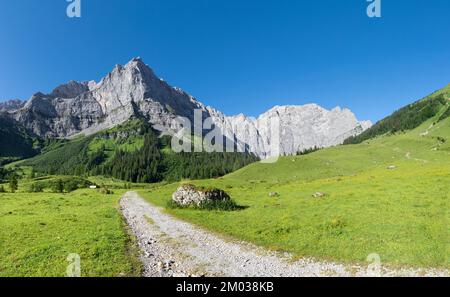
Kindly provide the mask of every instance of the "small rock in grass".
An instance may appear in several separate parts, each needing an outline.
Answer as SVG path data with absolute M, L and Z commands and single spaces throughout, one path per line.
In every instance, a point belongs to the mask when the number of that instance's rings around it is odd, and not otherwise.
M 320 192 L 315 192 L 317 193 L 313 194 L 313 197 L 316 198 L 322 198 L 326 196 L 325 194 Z
M 279 197 L 280 196 L 279 193 L 275 192 L 271 192 L 270 194 L 269 192 L 269 197 Z
M 394 165 L 390 165 L 392 166 L 388 166 L 387 169 L 392 170 L 394 170 L 398 167 Z

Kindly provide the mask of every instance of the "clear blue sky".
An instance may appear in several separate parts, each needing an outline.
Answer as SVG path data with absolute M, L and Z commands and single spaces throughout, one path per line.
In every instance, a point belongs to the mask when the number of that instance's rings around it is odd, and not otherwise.
M 112 69 L 115 64 L 123 64 L 135 56 L 140 56 L 162 77 L 175 86 L 179 86 L 207 104 L 215 107 L 230 115 L 242 112 L 249 115 L 258 115 L 274 105 L 316 103 L 328 108 L 338 105 L 352 109 L 360 119 L 378 120 L 400 107 L 450 83 L 450 0 L 382 0 L 382 19 L 369 19 L 366 15 L 366 0 L 137 0 L 82 0 L 82 19 L 69 19 L 65 13 L 67 4 L 66 0 L 0 0 L 0 99 L 26 98 L 38 91 L 49 92 L 57 85 L 69 80 L 98 80 Z

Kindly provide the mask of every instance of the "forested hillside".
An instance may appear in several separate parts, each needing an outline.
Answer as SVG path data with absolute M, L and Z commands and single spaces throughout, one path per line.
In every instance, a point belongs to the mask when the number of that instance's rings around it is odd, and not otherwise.
M 91 136 L 83 137 L 63 143 L 56 142 L 48 146 L 56 148 L 26 161 L 22 165 L 31 166 L 38 172 L 49 174 L 76 175 L 101 175 L 108 176 L 131 182 L 158 182 L 164 180 L 198 179 L 219 177 L 259 160 L 254 155 L 246 153 L 174 153 L 169 148 L 167 139 L 158 137 L 157 133 L 153 131 L 149 125 L 142 121 L 136 120 L 114 128 Z
M 0 113 L 0 158 L 23 158 L 30 157 L 38 153 L 39 151 L 40 140 L 29 132 L 21 125 L 12 119 L 10 119 L 7 115 Z
M 450 86 L 449 86 L 423 99 L 404 107 L 377 123 L 372 127 L 356 137 L 351 137 L 344 142 L 346 144 L 356 144 L 381 135 L 411 130 L 417 127 L 427 120 L 441 113 L 443 114 L 439 117 L 439 122 L 450 116 L 450 105 L 449 101 L 450 95 Z

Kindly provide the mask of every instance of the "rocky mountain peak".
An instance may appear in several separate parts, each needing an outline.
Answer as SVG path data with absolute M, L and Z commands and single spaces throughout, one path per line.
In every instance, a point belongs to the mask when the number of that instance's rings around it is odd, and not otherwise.
M 154 72 L 149 65 L 145 64 L 143 60 L 142 59 L 138 57 L 139 58 L 134 58 L 127 63 L 124 67 L 125 69 L 130 70 L 134 70 L 133 74 L 138 75 L 136 74 L 140 74 L 149 79 L 155 79 L 155 78 L 159 80 L 156 76 Z

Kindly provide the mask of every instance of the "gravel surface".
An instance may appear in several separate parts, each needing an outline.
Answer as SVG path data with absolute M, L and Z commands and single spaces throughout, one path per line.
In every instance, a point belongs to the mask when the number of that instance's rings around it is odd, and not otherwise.
M 345 265 L 308 259 L 293 260 L 289 254 L 281 254 L 267 251 L 251 244 L 222 237 L 177 219 L 163 212 L 161 208 L 156 207 L 143 199 L 135 192 L 128 192 L 123 197 L 120 203 L 122 212 L 135 236 L 137 237 L 139 246 L 142 252 L 141 259 L 144 265 L 144 276 L 151 277 L 159 276 L 167 277 L 204 276 L 261 277 L 326 276 L 450 276 L 449 271 L 412 269 L 392 270 L 372 264 L 365 267 L 357 265 Z M 375 263 L 377 257 L 373 255 L 371 263 Z

